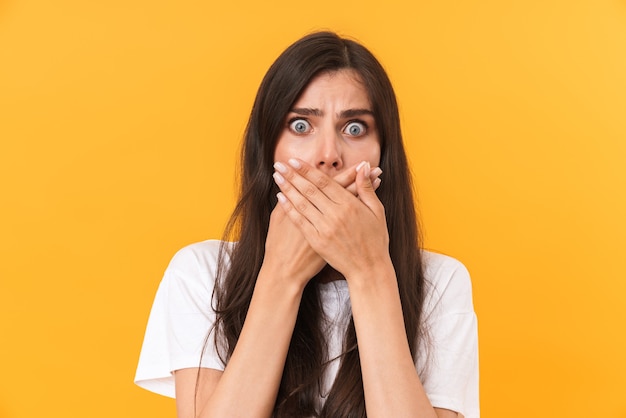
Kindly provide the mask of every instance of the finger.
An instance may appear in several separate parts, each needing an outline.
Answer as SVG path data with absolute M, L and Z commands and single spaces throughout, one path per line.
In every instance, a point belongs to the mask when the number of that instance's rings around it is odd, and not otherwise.
M 346 188 L 354 184 L 356 177 L 356 166 L 359 164 L 355 164 L 343 171 L 334 177 L 332 178 L 343 187 Z
M 284 220 L 287 218 L 286 214 L 284 210 L 281 205 L 276 205 L 272 211 L 270 215 L 270 221 L 271 223 L 273 219 L 277 224 L 279 224 Z
M 354 164 L 343 171 L 334 177 L 333 178 L 337 183 L 341 185 L 345 188 L 347 188 L 353 185 L 356 178 L 356 168 L 359 164 Z M 371 177 L 372 182 L 382 174 L 382 169 L 375 167 L 371 169 L 370 179 Z M 356 191 L 356 189 L 353 190 Z
M 289 210 L 296 211 L 312 224 L 319 222 L 322 216 L 322 210 L 328 211 L 327 205 L 330 201 L 320 190 L 295 173 L 290 174 L 291 181 L 285 179 L 287 172 L 283 175 L 278 171 L 273 174 L 275 182 L 281 190 L 282 206 L 285 211 Z M 302 190 L 299 190 L 297 186 L 292 183 L 294 181 L 299 182 Z M 281 167 L 279 163 L 276 163 L 277 169 L 283 171 L 285 167 Z M 321 207 L 326 209 L 319 209 Z
M 375 191 L 377 190 L 381 183 L 381 179 L 379 177 L 382 173 L 382 169 L 376 167 L 371 169 L 370 178 Z M 356 183 L 352 182 L 350 185 L 344 187 L 349 191 L 354 195 L 357 196 Z M 355 179 L 356 179 L 356 164 L 351 169 L 347 169 L 352 171 Z M 346 172 L 342 173 L 343 174 Z
M 329 208 L 329 204 L 339 203 L 351 195 L 346 192 L 345 188 L 340 185 L 327 175 L 314 167 L 298 159 L 290 159 L 288 162 L 288 167 L 285 167 L 284 177 L 303 195 L 308 199 L 321 211 L 325 214 Z M 282 167 L 277 165 L 277 169 Z M 292 196 L 287 195 L 288 199 Z
M 380 214 L 379 212 L 382 207 L 382 205 L 375 193 L 374 185 L 370 177 L 371 172 L 370 163 L 365 161 L 357 166 L 357 176 L 355 181 L 357 188 L 357 194 L 361 201 L 375 213 Z M 380 181 L 377 181 L 378 185 L 380 185 Z
M 292 203 L 281 191 L 277 195 L 278 203 L 282 208 L 288 218 L 292 221 L 294 225 L 299 228 L 305 238 L 309 237 L 317 233 L 317 231 L 314 226 Z
M 358 164 L 354 164 L 333 178 L 336 182 L 350 192 L 353 196 L 357 195 L 356 181 L 357 169 Z M 326 175 L 322 172 L 312 167 L 303 165 L 302 168 L 295 169 L 301 173 L 299 174 L 303 174 L 313 183 L 319 182 L 326 184 Z M 370 179 L 375 190 L 380 186 L 381 182 L 379 177 L 382 173 L 382 169 L 379 167 L 375 167 L 370 170 Z M 317 181 L 314 174 L 311 178 L 311 176 L 307 176 L 305 172 L 314 173 L 318 173 L 321 178 Z M 338 202 L 328 193 L 324 193 L 335 202 Z M 300 160 L 296 160 L 300 165 Z

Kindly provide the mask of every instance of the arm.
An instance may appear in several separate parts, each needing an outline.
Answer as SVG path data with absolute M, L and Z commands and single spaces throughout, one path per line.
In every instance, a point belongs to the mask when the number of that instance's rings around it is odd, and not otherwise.
M 262 270 L 259 275 L 244 327 L 232 356 L 223 374 L 216 379 L 212 379 L 213 387 L 208 386 L 201 389 L 206 403 L 198 412 L 200 417 L 271 416 L 281 378 L 285 360 L 298 310 L 302 289 L 293 282 L 283 281 L 270 270 Z
M 282 194 L 280 201 L 292 221 L 298 226 L 313 248 L 334 268 L 344 274 L 349 286 L 353 313 L 359 348 L 367 412 L 369 417 L 404 416 L 431 418 L 457 416 L 455 412 L 444 410 L 435 410 L 428 399 L 415 368 L 406 337 L 396 277 L 388 250 L 388 236 L 383 207 L 375 194 L 369 178 L 369 163 L 362 165 L 356 179 L 358 199 L 333 185 L 322 173 L 299 161 L 290 161 L 291 167 L 282 174 L 286 180 L 279 184 Z M 383 362 L 379 359 L 390 359 Z
M 273 409 L 304 285 L 326 264 L 308 245 L 278 207 L 272 214 L 266 245 L 266 255 L 255 286 L 247 316 L 237 344 L 224 372 L 210 369 L 184 369 L 175 372 L 178 416 L 182 418 L 205 417 L 270 416 Z M 196 379 L 199 375 L 198 388 L 196 397 Z
M 453 411 L 432 407 L 417 374 L 406 336 L 399 295 L 392 265 L 389 269 L 373 270 L 367 274 L 362 282 L 354 281 L 360 284 L 349 284 L 352 304 L 352 309 L 359 347 L 359 351 L 368 416 L 375 417 L 393 416 L 398 417 L 422 417 L 455 418 L 459 415 Z M 387 358 L 391 361 L 380 361 Z
M 303 290 L 308 280 L 320 271 L 326 263 L 309 245 L 300 232 L 286 216 L 282 208 L 278 207 L 272 213 L 266 245 L 266 255 L 258 277 L 244 326 L 232 356 L 223 372 L 217 370 L 192 368 L 175 371 L 178 416 L 182 418 L 195 417 L 194 412 L 201 417 L 270 416 L 274 406 Z M 339 187 L 349 190 L 354 189 L 354 171 L 335 179 Z M 372 176 L 380 175 L 379 169 Z M 196 380 L 199 384 L 196 393 Z

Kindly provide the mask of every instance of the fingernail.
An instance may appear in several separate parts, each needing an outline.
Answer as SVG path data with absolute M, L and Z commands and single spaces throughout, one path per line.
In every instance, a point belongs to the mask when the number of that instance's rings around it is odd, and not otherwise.
M 276 194 L 278 201 L 281 203 L 286 203 L 287 201 L 286 197 L 284 196 L 282 192 L 280 192 Z
M 276 183 L 279 185 L 283 184 L 285 180 L 284 179 L 281 175 L 280 173 L 276 172 L 273 175 L 273 177 Z
M 374 177 L 377 177 L 381 175 L 382 173 L 382 168 L 381 170 L 378 166 L 371 171 L 371 175 Z
M 373 182 L 372 185 L 374 189 L 378 188 L 380 185 L 382 181 L 380 178 L 376 178 Z
M 297 169 L 301 168 L 301 164 L 297 160 L 292 158 L 288 160 L 289 166 L 290 164 L 293 168 Z
M 286 173 L 287 171 L 287 169 L 285 165 L 279 162 L 276 162 L 273 167 L 278 171 L 282 173 Z
M 364 168 L 364 175 L 369 178 L 371 170 L 370 163 L 368 162 L 366 162 Z
M 363 161 L 357 165 L 356 170 L 357 172 L 363 167 L 366 162 L 364 161 Z

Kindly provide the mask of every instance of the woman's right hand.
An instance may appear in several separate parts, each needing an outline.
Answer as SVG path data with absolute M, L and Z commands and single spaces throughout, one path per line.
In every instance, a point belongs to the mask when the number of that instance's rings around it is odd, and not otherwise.
M 245 413 L 256 416 L 270 416 L 274 406 L 304 286 L 327 264 L 310 246 L 305 237 L 278 204 L 270 216 L 269 229 L 265 244 L 265 255 L 243 328 L 229 363 L 223 372 L 211 369 L 184 369 L 176 371 L 177 408 L 181 417 L 199 416 L 203 417 L 226 416 L 240 416 Z M 356 168 L 352 167 L 333 178 L 340 185 L 355 194 Z M 376 179 L 380 174 L 380 170 L 371 170 Z M 374 187 L 381 183 L 372 178 Z
M 310 246 L 301 232 L 288 217 L 280 205 L 276 205 L 271 215 L 268 233 L 265 245 L 265 255 L 262 268 L 269 273 L 267 276 L 297 284 L 303 289 L 311 278 L 321 271 L 326 263 Z M 333 178 L 336 182 L 356 195 L 356 165 L 343 171 Z M 371 170 L 370 178 L 375 190 L 380 184 L 379 177 L 383 172 L 377 167 Z
M 262 267 L 263 276 L 285 281 L 289 284 L 298 284 L 301 291 L 309 281 L 327 264 L 310 246 L 300 231 L 288 217 L 280 205 L 276 205 L 270 216 L 270 223 L 265 245 L 265 254 Z

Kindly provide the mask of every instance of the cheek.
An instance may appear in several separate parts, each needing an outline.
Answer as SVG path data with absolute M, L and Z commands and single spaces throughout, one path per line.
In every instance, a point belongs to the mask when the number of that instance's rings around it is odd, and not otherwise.
M 281 161 L 285 162 L 291 158 L 298 158 L 310 164 L 315 164 L 315 148 L 312 146 L 313 142 L 309 141 L 304 142 L 299 138 L 280 137 L 278 141 L 274 153 L 274 161 Z
M 365 160 L 369 161 L 372 167 L 379 166 L 380 162 L 381 152 L 380 146 L 378 142 L 370 144 L 367 148 L 359 158 L 360 161 Z
M 380 146 L 377 146 L 370 157 L 369 162 L 374 166 L 379 166 L 380 162 L 381 153 L 380 148 Z
M 372 167 L 379 166 L 381 158 L 381 149 L 380 140 L 378 134 L 376 134 L 369 136 L 366 141 L 360 143 L 359 161 L 365 160 L 369 161 Z
M 279 161 L 286 161 L 288 153 L 289 153 L 287 141 L 282 137 L 278 139 L 274 152 L 274 162 Z

